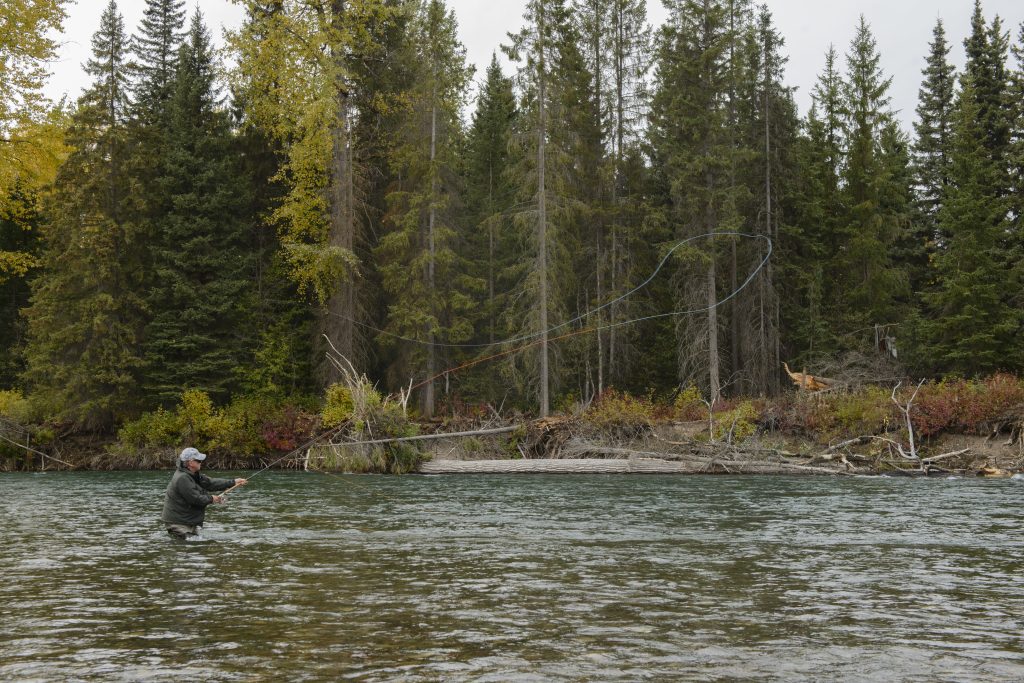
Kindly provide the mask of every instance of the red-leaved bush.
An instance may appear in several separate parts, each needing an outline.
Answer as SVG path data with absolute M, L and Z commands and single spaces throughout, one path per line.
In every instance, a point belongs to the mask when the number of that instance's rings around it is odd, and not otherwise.
M 1024 383 L 1011 375 L 997 374 L 983 380 L 950 380 L 922 386 L 912 408 L 911 417 L 916 431 L 922 436 L 930 436 L 942 431 L 972 432 L 981 429 L 988 423 L 1001 417 L 1024 404 Z
M 294 406 L 287 405 L 264 422 L 260 431 L 267 448 L 278 451 L 291 451 L 310 439 L 316 424 L 316 417 Z

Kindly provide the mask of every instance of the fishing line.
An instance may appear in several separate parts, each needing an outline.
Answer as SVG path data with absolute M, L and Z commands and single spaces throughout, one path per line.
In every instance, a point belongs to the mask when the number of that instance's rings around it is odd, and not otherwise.
M 285 460 L 323 440 L 338 434 L 347 425 L 342 424 L 314 437 L 308 441 L 271 462 L 247 478 L 247 482 Z M 368 487 L 356 483 L 324 470 L 316 469 L 318 473 L 337 477 L 346 483 L 369 492 L 375 495 L 390 499 L 389 497 Z M 331 444 L 338 446 L 356 446 L 371 443 L 384 443 L 391 440 L 377 440 L 377 441 Z M 241 486 L 237 484 L 216 495 L 225 496 Z
M 608 302 L 585 312 L 571 319 L 542 331 L 494 342 L 473 344 L 457 344 L 425 341 L 398 335 L 340 314 L 328 311 L 329 315 L 342 319 L 388 337 L 411 343 L 440 348 L 484 348 L 518 343 L 540 337 L 581 321 L 598 312 L 610 307 L 627 299 L 646 287 L 658 276 L 673 254 L 681 247 L 691 242 L 705 238 L 726 237 L 738 237 L 766 241 L 767 251 L 756 267 L 748 276 L 743 283 L 728 295 L 711 305 L 700 308 L 679 310 L 667 313 L 636 318 L 593 328 L 589 331 L 599 331 L 664 317 L 687 315 L 710 311 L 730 301 L 746 288 L 767 264 L 773 252 L 773 241 L 764 235 L 736 232 L 717 232 L 702 234 L 685 239 L 677 243 L 668 251 L 648 278 L 631 290 Z M 530 348 L 531 344 L 520 348 Z
M 330 314 L 387 336 L 412 343 L 443 348 L 483 348 L 517 343 L 522 341 L 533 340 L 528 343 L 454 366 L 411 386 L 410 390 L 419 388 L 448 375 L 480 364 L 516 353 L 546 342 L 553 343 L 577 336 L 657 319 L 708 312 L 723 305 L 739 295 L 754 279 L 767 264 L 773 252 L 773 242 L 768 236 L 739 232 L 706 233 L 685 239 L 677 243 L 668 251 L 648 278 L 628 292 L 604 304 L 544 331 L 485 344 L 450 344 L 424 341 L 400 336 L 332 312 Z M 681 247 L 696 240 L 715 237 L 737 237 L 762 240 L 767 244 L 766 253 L 749 275 L 735 290 L 711 305 L 692 309 L 683 309 L 666 313 L 649 315 L 622 321 L 586 327 L 549 339 L 548 334 L 575 323 L 627 299 L 646 287 L 659 275 L 673 254 Z
M 271 468 L 275 465 L 310 447 L 317 442 L 338 433 L 345 426 L 344 423 L 322 434 L 318 435 L 282 456 L 274 460 L 261 469 L 246 478 L 247 482 Z M 218 494 L 224 496 L 243 485 L 236 484 Z

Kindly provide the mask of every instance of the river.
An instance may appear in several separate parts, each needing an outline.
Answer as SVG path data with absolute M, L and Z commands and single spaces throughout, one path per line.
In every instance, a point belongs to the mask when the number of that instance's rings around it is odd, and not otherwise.
M 267 472 L 208 514 L 202 542 L 174 542 L 157 521 L 169 472 L 119 473 L 0 474 L 0 680 L 177 681 L 183 680 L 394 681 L 1024 681 L 1023 481 L 958 479 L 612 476 L 359 477 Z

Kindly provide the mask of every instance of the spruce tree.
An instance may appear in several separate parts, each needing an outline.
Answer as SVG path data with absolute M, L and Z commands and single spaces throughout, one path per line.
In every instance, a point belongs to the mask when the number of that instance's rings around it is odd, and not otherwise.
M 1010 210 L 1013 222 L 1012 227 L 1014 238 L 1013 259 L 1018 265 L 1018 282 L 1024 285 L 1024 274 L 1021 270 L 1024 259 L 1024 22 L 1019 28 L 1017 41 L 1012 49 L 1016 63 L 1016 68 L 1013 72 L 1010 93 L 1013 123 L 1009 154 L 1010 182 Z M 1024 309 L 1024 296 L 1020 296 L 1015 299 L 1016 307 Z
M 784 72 L 788 58 L 783 54 L 784 40 L 775 27 L 770 11 L 763 5 L 745 37 L 748 82 L 741 84 L 743 107 L 741 118 L 744 144 L 751 150 L 752 160 L 740 173 L 741 182 L 749 187 L 749 200 L 742 209 L 750 232 L 771 239 L 776 258 L 770 259 L 750 287 L 739 296 L 741 323 L 745 331 L 740 350 L 741 366 L 748 393 L 770 394 L 778 392 L 781 367 L 781 312 L 780 291 L 784 285 L 783 268 L 789 261 L 794 246 L 780 237 L 783 225 L 793 218 L 787 215 L 787 207 L 795 172 L 793 157 L 798 123 L 792 89 L 784 84 Z M 759 264 L 767 253 L 767 244 L 761 241 L 738 244 L 744 263 Z
M 555 43 L 555 60 L 552 64 L 549 113 L 551 124 L 547 146 L 549 153 L 548 178 L 553 200 L 551 223 L 559 239 L 558 249 L 567 258 L 552 263 L 559 285 L 559 306 L 584 325 L 598 327 L 604 318 L 603 311 L 592 314 L 591 310 L 607 302 L 605 264 L 607 225 L 609 215 L 606 148 L 607 134 L 598 84 L 603 80 L 595 73 L 584 49 L 591 41 L 582 35 L 580 21 L 567 20 L 560 24 Z M 603 336 L 593 333 L 577 336 L 558 345 L 561 355 L 559 381 L 564 382 L 562 391 L 571 391 L 586 402 L 592 398 L 603 380 L 603 355 L 599 342 Z
M 458 360 L 463 362 L 486 358 L 497 351 L 495 344 L 516 335 L 504 313 L 511 307 L 517 286 L 521 247 L 509 220 L 518 189 L 511 179 L 518 149 L 513 140 L 519 114 L 511 78 L 503 73 L 497 58 L 494 54 L 480 87 L 476 105 L 466 137 L 464 157 L 464 174 L 465 220 L 462 225 L 461 252 L 466 257 L 467 275 L 478 309 L 473 317 L 475 329 L 473 341 L 477 346 L 467 347 L 458 352 Z M 496 395 L 494 382 L 495 364 L 484 362 L 462 372 L 462 389 L 467 400 L 500 402 L 504 396 Z
M 1009 76 L 1007 69 L 1008 36 L 1003 32 L 1001 21 L 998 16 L 987 27 L 982 11 L 980 0 L 976 0 L 971 22 L 972 32 L 964 41 L 967 59 L 963 73 L 970 79 L 978 116 L 984 135 L 985 147 L 999 165 L 1004 163 L 1007 155 L 1010 136 L 1011 114 L 1008 98 Z M 999 192 L 1004 195 L 1008 193 L 1007 178 L 995 178 L 994 181 L 1001 183 Z
M 207 31 L 198 12 L 193 17 L 188 37 L 180 50 L 168 110 L 167 155 L 156 183 L 166 195 L 168 210 L 155 221 L 156 232 L 150 245 L 152 278 L 148 301 L 151 319 L 146 329 L 147 388 L 152 399 L 168 408 L 185 389 L 200 388 L 219 400 L 227 399 L 237 382 L 236 369 L 247 359 L 255 330 L 245 326 L 246 312 L 252 302 L 249 281 L 253 271 L 253 254 L 245 248 L 246 187 L 237 162 L 237 151 L 213 76 L 216 68 Z
M 517 287 L 524 292 L 514 308 L 507 312 L 510 328 L 521 332 L 521 336 L 536 341 L 537 353 L 515 357 L 519 364 L 505 367 L 512 372 L 512 380 L 518 385 L 532 386 L 536 391 L 539 413 L 543 417 L 549 414 L 551 381 L 550 358 L 550 330 L 559 310 L 557 286 L 564 284 L 554 274 L 564 262 L 564 245 L 553 221 L 550 170 L 559 170 L 550 163 L 559 157 L 559 150 L 548 147 L 554 121 L 551 116 L 552 102 L 558 95 L 553 76 L 558 56 L 558 39 L 568 20 L 564 1 L 528 0 L 524 14 L 525 26 L 516 34 L 509 34 L 510 45 L 502 47 L 513 61 L 522 62 L 517 77 L 523 96 L 522 115 L 517 122 L 520 126 L 516 136 L 524 146 L 513 176 L 522 189 L 519 197 L 522 209 L 513 214 L 512 220 L 524 243 L 530 245 L 532 264 L 524 258 Z
M 1013 111 L 1012 167 L 1014 174 L 1014 188 L 1019 191 L 1024 188 L 1024 21 L 1018 29 L 1018 36 L 1016 42 L 1012 47 L 1012 52 L 1015 58 L 1016 66 L 1012 73 L 1012 80 L 1010 100 L 1013 104 Z M 1017 194 L 1017 201 L 1020 201 L 1024 194 Z M 1016 211 L 1018 218 L 1022 217 L 1022 211 Z
M 864 326 L 893 323 L 898 319 L 895 300 L 904 284 L 903 276 L 891 261 L 891 248 L 898 235 L 898 218 L 882 209 L 881 200 L 889 181 L 884 172 L 881 145 L 882 132 L 893 122 L 887 93 L 892 80 L 882 75 L 876 41 L 862 15 L 847 58 L 848 74 L 844 89 L 844 103 L 848 143 L 843 175 L 844 187 L 849 213 L 842 234 L 842 249 L 833 262 L 847 308 L 835 321 L 843 333 L 851 332 Z
M 610 149 L 611 179 L 611 218 L 607 238 L 608 298 L 613 301 L 607 312 L 607 376 L 611 384 L 621 384 L 633 369 L 641 365 L 636 345 L 637 335 L 635 326 L 621 327 L 622 323 L 637 317 L 638 300 L 614 301 L 639 284 L 644 242 L 640 232 L 645 204 L 634 175 L 643 139 L 644 121 L 649 101 L 648 74 L 652 58 L 652 32 L 647 20 L 646 3 L 639 0 L 611 0 L 608 23 L 608 83 L 606 108 L 610 114 L 610 127 L 607 145 Z
M 796 142 L 795 151 L 798 179 L 793 199 L 794 220 L 784 227 L 785 257 L 778 259 L 789 294 L 781 303 L 782 324 L 787 331 L 784 357 L 800 363 L 835 352 L 837 331 L 831 323 L 843 294 L 831 272 L 831 262 L 839 252 L 841 227 L 845 219 L 845 200 L 840 185 L 845 141 L 842 96 L 843 81 L 837 65 L 837 52 L 831 45 L 825 56 L 825 66 L 812 91 L 812 104 L 804 126 L 804 132 Z
M 661 165 L 669 181 L 667 201 L 670 221 L 676 225 L 675 240 L 732 229 L 737 225 L 735 188 L 731 171 L 735 152 L 728 125 L 730 114 L 727 104 L 730 85 L 729 58 L 735 35 L 729 25 L 728 5 L 717 0 L 682 0 L 672 3 L 672 13 L 659 38 L 650 134 L 656 165 Z M 719 291 L 718 274 L 721 245 L 711 238 L 688 252 L 689 256 L 676 272 L 677 299 L 675 308 L 701 310 L 699 315 L 682 316 L 677 323 L 678 378 L 683 385 L 695 383 L 715 402 L 721 395 L 721 368 L 718 309 Z
M 170 197 L 159 181 L 169 173 L 167 166 L 170 154 L 171 100 L 173 93 L 178 55 L 185 33 L 184 28 L 185 17 L 184 0 L 147 0 L 144 12 L 136 33 L 131 38 L 130 86 L 131 100 L 128 132 L 130 154 L 125 163 L 134 188 L 127 210 L 143 237 L 136 246 L 139 253 L 132 256 L 142 265 L 144 278 L 140 294 L 145 296 L 144 291 L 159 286 L 149 248 L 160 240 L 160 224 L 172 208 Z
M 147 0 L 139 30 L 131 39 L 131 125 L 132 147 L 131 172 L 138 187 L 135 210 L 140 224 L 145 225 L 154 221 L 168 209 L 167 201 L 154 178 L 162 172 L 161 166 L 167 154 L 167 141 L 166 132 L 170 123 L 170 101 L 172 97 L 179 50 L 183 40 L 185 19 L 184 0 Z
M 466 140 L 466 212 L 468 217 L 465 242 L 474 254 L 470 261 L 471 273 L 484 284 L 479 296 L 482 304 L 477 321 L 476 340 L 490 344 L 509 336 L 499 322 L 500 313 L 507 308 L 507 294 L 510 288 L 502 277 L 512 255 L 508 232 L 504 230 L 503 216 L 512 205 L 515 189 L 509 180 L 511 157 L 510 146 L 517 110 L 511 79 L 503 74 L 496 55 L 492 55 L 478 98 Z
M 825 65 L 812 90 L 812 106 L 807 127 L 808 132 L 820 158 L 820 164 L 816 164 L 809 171 L 820 175 L 823 208 L 827 219 L 819 226 L 823 232 L 824 256 L 830 258 L 839 251 L 840 243 L 839 231 L 846 211 L 845 199 L 839 191 L 844 161 L 844 151 L 847 145 L 843 93 L 846 85 L 839 70 L 838 52 L 831 44 L 825 56 Z
M 132 51 L 134 55 L 134 114 L 143 127 L 157 126 L 166 123 L 165 115 L 168 103 L 172 96 L 179 49 L 185 36 L 185 0 L 147 0 L 138 32 L 132 39 Z
M 269 397 L 278 400 L 311 392 L 315 385 L 313 344 L 316 337 L 314 312 L 297 290 L 297 284 L 289 274 L 288 264 L 274 225 L 266 219 L 282 199 L 285 188 L 276 179 L 285 156 L 284 146 L 280 139 L 262 125 L 267 120 L 252 114 L 253 109 L 280 108 L 278 85 L 269 73 L 268 79 L 234 80 L 231 90 L 231 111 L 242 178 L 247 185 L 243 193 L 248 202 L 242 211 L 247 229 L 247 251 L 253 255 L 254 265 L 250 293 L 254 300 L 252 308 L 247 312 L 248 324 L 255 329 L 252 355 L 239 371 L 240 388 L 246 395 Z M 275 2 L 265 6 L 248 6 L 249 16 L 257 16 L 270 21 L 283 13 L 282 3 Z
M 937 217 L 949 179 L 950 154 L 955 90 L 955 69 L 948 61 L 949 47 L 946 41 L 944 26 L 940 18 L 935 27 L 922 83 L 919 92 L 919 101 L 916 111 L 918 117 L 914 124 L 916 139 L 914 147 L 914 165 L 918 197 L 917 204 L 919 212 L 917 239 L 928 246 L 928 253 L 933 253 L 943 241 L 937 231 Z M 923 274 L 918 264 L 911 277 L 911 284 L 915 290 L 923 286 Z
M 460 191 L 456 164 L 464 93 L 472 71 L 465 66 L 465 48 L 458 42 L 455 18 L 441 0 L 425 0 L 417 6 L 409 37 L 416 73 L 408 98 L 409 104 L 393 155 L 392 165 L 399 177 L 389 196 L 388 231 L 376 250 L 384 284 L 390 295 L 387 330 L 394 335 L 423 342 L 403 349 L 398 374 L 408 376 L 426 375 L 427 381 L 419 403 L 425 416 L 431 417 L 435 410 L 434 378 L 444 358 L 439 351 L 441 344 L 467 342 L 473 330 L 468 314 L 472 304 L 458 275 L 463 271 L 454 246 L 457 235 L 456 210 Z
M 574 12 L 586 81 L 579 106 L 590 135 L 581 135 L 580 145 L 593 145 L 591 156 L 596 167 L 586 171 L 595 177 L 584 181 L 590 196 L 584 197 L 589 207 L 589 217 L 582 219 L 587 226 L 578 271 L 590 307 L 597 310 L 586 322 L 599 331 L 587 340 L 585 364 L 589 366 L 592 387 L 600 392 L 607 383 L 622 384 L 636 359 L 633 343 L 635 330 L 616 325 L 630 318 L 638 303 L 637 298 L 616 301 L 634 285 L 639 234 L 634 228 L 640 208 L 639 198 L 626 192 L 628 163 L 641 141 L 643 119 L 647 103 L 647 74 L 651 58 L 651 29 L 647 23 L 646 3 L 638 0 L 575 0 Z
M 30 278 L 38 266 L 42 247 L 40 232 L 42 220 L 41 209 L 41 194 L 38 188 L 24 187 L 20 183 L 9 190 L 0 203 L 0 389 L 13 388 L 24 369 L 22 354 L 26 331 L 25 322 L 19 311 L 28 304 Z
M 895 280 L 894 314 L 891 322 L 899 324 L 917 302 L 916 295 L 921 289 L 915 289 L 912 285 L 922 283 L 928 279 L 927 267 L 929 258 L 926 248 L 915 192 L 915 171 L 912 159 L 912 146 L 908 137 L 895 120 L 886 123 L 879 134 L 879 213 L 895 232 L 891 249 L 891 259 Z
M 58 173 L 44 235 L 43 271 L 33 285 L 32 303 L 25 313 L 29 327 L 26 380 L 42 409 L 48 414 L 86 428 L 105 429 L 138 411 L 139 344 L 145 304 L 139 296 L 141 265 L 138 261 L 140 233 L 130 220 L 128 207 L 130 183 L 124 167 L 127 154 L 126 38 L 123 23 L 113 0 L 102 14 L 101 25 L 92 42 L 93 55 L 85 67 L 93 83 L 80 98 L 68 132 L 68 143 L 74 150 Z
M 1021 312 L 1006 301 L 1011 288 L 1011 273 L 1003 253 L 1007 222 L 1007 198 L 1000 193 L 1000 178 L 1004 171 L 987 150 L 991 139 L 970 71 L 963 78 L 957 104 L 949 185 L 946 198 L 939 213 L 939 227 L 948 240 L 948 247 L 940 252 L 935 262 L 936 290 L 925 294 L 925 321 L 920 323 L 922 340 L 918 363 L 934 372 L 957 373 L 975 376 L 999 370 L 1013 370 L 1020 367 L 1019 347 L 1014 338 L 1021 322 Z

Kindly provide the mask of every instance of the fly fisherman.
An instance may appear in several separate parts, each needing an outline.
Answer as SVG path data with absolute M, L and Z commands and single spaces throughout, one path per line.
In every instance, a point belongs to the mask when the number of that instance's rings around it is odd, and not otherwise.
M 199 536 L 204 519 L 206 507 L 213 503 L 224 503 L 224 496 L 210 494 L 246 484 L 247 480 L 242 478 L 232 479 L 212 479 L 200 473 L 201 463 L 208 456 L 189 446 L 181 452 L 177 462 L 177 468 L 166 490 L 162 519 L 170 536 L 184 541 L 188 536 Z

